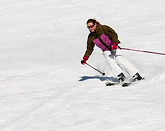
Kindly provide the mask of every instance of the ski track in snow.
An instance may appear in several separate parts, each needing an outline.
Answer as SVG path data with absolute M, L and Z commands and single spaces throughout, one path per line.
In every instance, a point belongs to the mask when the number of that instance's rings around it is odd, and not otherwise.
M 48 0 L 45 1 L 35 0 L 0 0 L 0 59 L 1 63 L 0 68 L 0 130 L 3 131 L 164 131 L 165 127 L 165 107 L 164 103 L 165 97 L 165 90 L 164 81 L 165 73 L 164 56 L 127 51 L 123 51 L 123 55 L 137 67 L 142 75 L 146 78 L 144 81 L 134 83 L 133 85 L 123 88 L 119 85 L 112 87 L 106 87 L 104 82 L 113 79 L 112 75 L 109 71 L 100 50 L 96 47 L 88 62 L 102 71 L 106 73 L 106 76 L 102 76 L 86 65 L 82 66 L 80 62 L 86 48 L 86 41 L 88 33 L 85 23 L 88 18 L 95 18 L 103 24 L 107 24 L 116 30 L 119 35 L 119 39 L 122 41 L 121 46 L 130 48 L 161 52 L 164 52 L 165 47 L 163 43 L 165 42 L 165 27 L 164 22 L 165 20 L 164 1 L 147 0 L 139 1 L 121 0 L 101 1 L 78 1 L 72 0 L 68 1 L 64 0 L 60 1 Z

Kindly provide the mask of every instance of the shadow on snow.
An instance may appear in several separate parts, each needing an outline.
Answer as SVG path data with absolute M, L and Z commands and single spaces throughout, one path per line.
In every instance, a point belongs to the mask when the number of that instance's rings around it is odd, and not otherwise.
M 99 79 L 101 81 L 116 81 L 116 78 L 112 77 L 108 77 L 98 76 L 83 76 L 79 77 L 82 78 L 78 81 L 83 81 L 91 79 Z

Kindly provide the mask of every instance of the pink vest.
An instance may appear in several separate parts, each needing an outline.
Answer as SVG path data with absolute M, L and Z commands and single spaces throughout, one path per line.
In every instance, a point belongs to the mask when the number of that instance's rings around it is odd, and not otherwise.
M 103 33 L 100 37 L 103 42 L 107 45 L 109 46 L 112 45 L 112 41 L 110 40 L 108 36 Z M 103 52 L 109 50 L 100 42 L 99 38 L 95 39 L 93 41 L 98 47 L 102 49 Z

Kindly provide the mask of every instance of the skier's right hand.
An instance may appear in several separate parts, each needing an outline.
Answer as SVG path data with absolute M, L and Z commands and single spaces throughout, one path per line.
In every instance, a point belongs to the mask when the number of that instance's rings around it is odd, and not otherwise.
M 82 61 L 81 59 L 81 64 L 84 65 L 85 65 L 87 60 L 88 60 L 88 57 L 84 56 L 83 59 Z

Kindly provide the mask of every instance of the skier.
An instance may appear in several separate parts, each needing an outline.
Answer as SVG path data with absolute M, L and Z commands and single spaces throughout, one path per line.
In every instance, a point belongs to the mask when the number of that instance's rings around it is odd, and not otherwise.
M 142 78 L 138 71 L 136 67 L 134 66 L 129 62 L 125 59 L 123 58 L 122 53 L 122 52 L 119 46 L 120 42 L 118 39 L 118 36 L 116 32 L 110 27 L 106 25 L 102 25 L 97 21 L 94 19 L 89 19 L 86 24 L 87 24 L 87 28 L 89 29 L 90 33 L 88 36 L 87 44 L 87 48 L 82 60 L 81 59 L 81 64 L 83 64 L 84 65 L 89 58 L 93 51 L 95 45 L 99 47 L 103 52 L 103 54 L 107 62 L 109 67 L 113 74 L 118 80 L 119 83 L 124 82 L 125 78 L 126 78 L 124 72 L 126 72 L 132 77 L 134 81 L 141 80 L 142 80 Z

